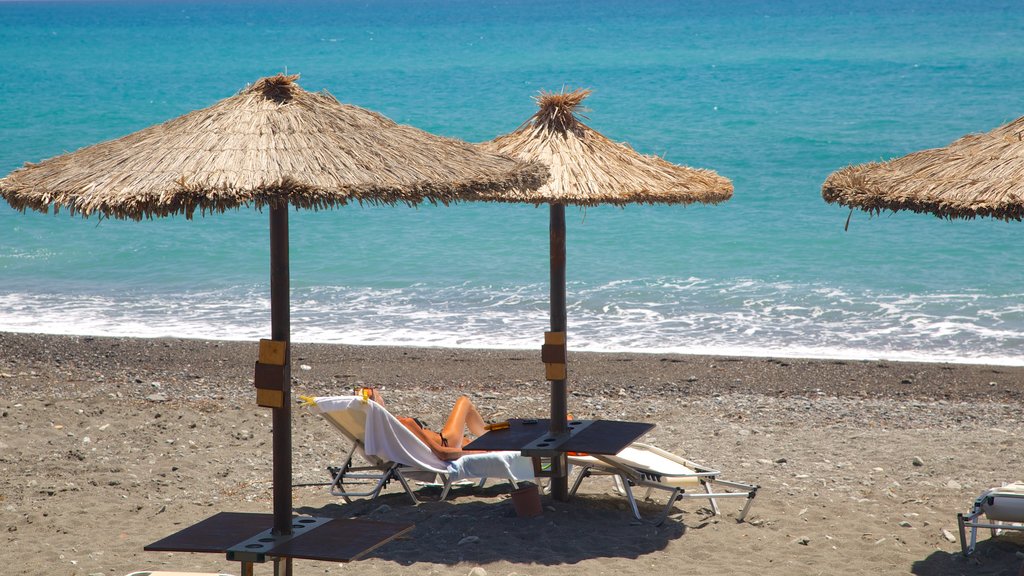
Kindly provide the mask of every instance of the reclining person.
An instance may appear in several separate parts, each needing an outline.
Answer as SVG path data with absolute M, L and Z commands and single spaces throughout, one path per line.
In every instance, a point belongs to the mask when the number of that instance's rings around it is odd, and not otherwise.
M 469 443 L 470 439 L 464 436 L 466 428 L 475 436 L 480 436 L 486 431 L 485 424 L 480 414 L 469 398 L 461 395 L 457 400 L 444 426 L 439 433 L 425 428 L 421 422 L 414 418 L 408 417 L 396 417 L 402 424 L 428 446 L 436 456 L 443 460 L 456 460 L 466 454 L 472 454 L 478 452 L 462 450 L 462 446 Z M 385 403 L 376 388 L 363 388 L 370 391 L 363 396 L 377 403 L 383 407 Z

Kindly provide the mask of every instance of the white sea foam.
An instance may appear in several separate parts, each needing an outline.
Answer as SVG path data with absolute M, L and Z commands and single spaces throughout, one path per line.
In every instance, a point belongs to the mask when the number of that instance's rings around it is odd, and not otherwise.
M 857 292 L 845 287 L 766 282 L 744 279 L 725 282 L 671 278 L 612 282 L 600 285 L 569 284 L 570 348 L 579 351 L 620 351 L 760 356 L 937 361 L 1024 365 L 1024 294 L 941 293 L 919 294 Z M 295 341 L 356 344 L 535 349 L 548 325 L 547 285 L 490 286 L 465 283 L 453 286 L 416 285 L 384 289 L 319 286 L 292 290 L 292 328 Z M 10 293 L 0 295 L 0 331 L 147 337 L 171 336 L 216 339 L 255 339 L 269 334 L 269 299 L 262 285 L 222 290 L 158 294 L 116 293 L 75 295 Z

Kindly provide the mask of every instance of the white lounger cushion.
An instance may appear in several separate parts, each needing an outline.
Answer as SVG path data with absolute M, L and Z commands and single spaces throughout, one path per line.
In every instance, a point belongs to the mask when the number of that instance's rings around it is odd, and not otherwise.
M 742 498 L 747 501 L 736 520 L 743 522 L 757 493 L 759 486 L 742 482 L 719 479 L 720 472 L 651 445 L 635 442 L 615 455 L 576 455 L 569 453 L 569 465 L 581 467 L 569 495 L 574 495 L 584 479 L 593 476 L 613 476 L 616 492 L 626 497 L 634 516 L 642 522 L 659 525 L 667 518 L 677 500 L 696 498 L 709 498 L 713 515 L 719 514 L 717 499 L 733 499 Z M 655 489 L 669 492 L 669 496 L 660 514 L 653 518 L 645 518 L 641 515 L 633 491 L 634 486 L 647 488 L 646 500 Z
M 1005 522 L 1024 522 L 1024 482 L 1017 482 L 1003 486 L 987 490 L 979 498 L 980 506 L 988 519 Z
M 372 401 L 365 402 L 361 397 L 353 396 L 316 397 L 312 411 L 325 414 L 362 440 L 365 454 L 387 461 L 400 463 L 411 468 L 448 475 L 452 481 L 477 478 L 510 478 L 516 480 L 532 480 L 535 476 L 531 460 L 523 457 L 517 452 L 489 452 L 477 454 L 468 454 L 454 461 L 442 460 L 424 443 L 410 431 L 394 416 L 383 407 Z M 365 422 L 360 422 L 359 412 L 365 413 Z
M 638 472 L 660 477 L 660 483 L 670 486 L 676 486 L 684 488 L 692 488 L 700 486 L 699 478 L 695 470 L 689 466 L 689 462 L 678 456 L 650 445 L 635 442 L 613 456 L 604 456 L 599 459 L 593 456 L 570 456 L 570 462 L 575 465 L 586 465 L 606 467 L 610 464 L 620 464 Z
M 996 488 L 992 488 L 987 493 L 998 494 L 1020 495 L 1024 497 L 1024 482 L 1016 482 Z

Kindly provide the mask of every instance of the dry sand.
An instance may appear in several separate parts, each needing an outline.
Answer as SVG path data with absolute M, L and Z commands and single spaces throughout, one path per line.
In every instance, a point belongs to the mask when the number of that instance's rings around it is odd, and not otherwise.
M 828 574 L 1017 575 L 1024 558 L 1024 538 L 1012 534 L 992 541 L 985 532 L 975 557 L 961 558 L 955 518 L 987 487 L 1024 478 L 1024 368 L 886 362 L 577 353 L 572 355 L 570 410 L 577 416 L 643 420 L 658 423 L 646 441 L 725 470 L 725 476 L 763 486 L 746 523 L 735 522 L 741 501 L 722 501 L 723 516 L 711 517 L 705 501 L 685 501 L 662 527 L 636 524 L 607 480 L 588 480 L 579 498 L 568 503 L 545 501 L 544 515 L 530 520 L 514 516 L 505 484 L 460 489 L 447 501 L 414 506 L 393 487 L 380 500 L 347 505 L 318 486 L 296 486 L 293 503 L 299 513 L 416 522 L 412 534 L 348 565 L 296 560 L 296 574 L 481 574 L 494 575 L 599 574 Z M 121 575 L 140 569 L 238 572 L 239 567 L 218 555 L 144 552 L 141 547 L 218 511 L 270 512 L 270 412 L 255 405 L 251 379 L 256 343 L 62 337 L 0 333 L 0 523 L 4 528 L 0 560 L 2 574 Z M 295 393 L 337 394 L 359 383 L 380 386 L 394 412 L 440 422 L 457 394 L 469 394 L 489 419 L 546 415 L 548 392 L 538 352 L 294 345 Z M 347 446 L 323 420 L 296 409 L 293 426 L 295 484 L 326 482 L 325 467 L 341 458 Z M 270 565 L 257 567 L 257 574 L 271 574 Z

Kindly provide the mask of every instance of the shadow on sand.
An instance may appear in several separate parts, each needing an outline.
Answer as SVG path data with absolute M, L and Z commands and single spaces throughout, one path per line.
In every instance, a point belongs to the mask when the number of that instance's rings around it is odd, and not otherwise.
M 969 557 L 964 557 L 959 551 L 955 552 L 935 551 L 923 560 L 914 563 L 911 570 L 913 574 L 921 576 L 1017 576 L 1024 573 L 1024 536 L 1020 533 L 1007 533 L 994 538 L 988 538 L 988 531 L 979 531 L 978 535 L 979 541 L 974 553 Z
M 350 504 L 330 504 L 319 508 L 305 507 L 295 510 L 303 514 L 334 517 L 358 517 L 381 521 L 412 522 L 417 526 L 407 538 L 390 543 L 371 553 L 372 557 L 407 564 L 422 562 L 450 565 L 464 562 L 482 564 L 503 561 L 515 563 L 552 565 L 576 563 L 585 560 L 606 557 L 635 558 L 664 549 L 670 541 L 680 538 L 687 530 L 697 530 L 711 522 L 705 509 L 673 515 L 660 526 L 639 525 L 626 508 L 625 500 L 609 495 L 580 494 L 570 502 L 557 502 L 546 496 L 542 498 L 543 515 L 532 518 L 521 518 L 516 515 L 510 499 L 501 499 L 511 491 L 507 483 L 482 488 L 468 487 L 453 490 L 446 501 L 436 501 L 439 490 L 427 488 L 416 491 L 423 503 L 415 507 L 403 492 L 383 495 L 374 501 L 357 500 Z M 647 514 L 660 510 L 659 506 L 640 509 Z

